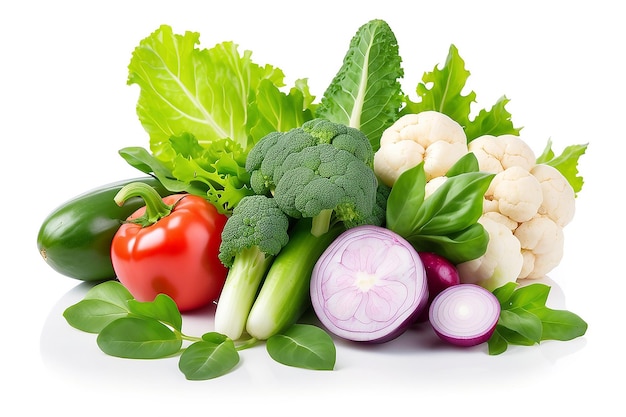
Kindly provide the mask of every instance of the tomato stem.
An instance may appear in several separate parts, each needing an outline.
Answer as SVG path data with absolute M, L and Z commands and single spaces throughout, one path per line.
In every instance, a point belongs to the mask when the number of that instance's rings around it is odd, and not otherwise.
M 139 197 L 144 200 L 146 209 L 145 214 L 135 219 L 128 221 L 146 227 L 156 223 L 162 218 L 167 216 L 172 212 L 174 205 L 169 205 L 165 203 L 157 191 L 151 186 L 141 182 L 132 182 L 121 188 L 114 198 L 115 203 L 120 207 L 129 199 L 133 197 Z

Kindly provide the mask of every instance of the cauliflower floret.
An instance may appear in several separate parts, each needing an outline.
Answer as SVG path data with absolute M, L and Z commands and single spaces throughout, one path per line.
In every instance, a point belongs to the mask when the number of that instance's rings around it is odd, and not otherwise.
M 446 181 L 448 177 L 444 176 L 439 176 L 433 178 L 425 184 L 425 198 L 429 197 L 431 195 Z
M 539 182 L 530 172 L 523 168 L 514 165 L 495 175 L 485 195 L 483 212 L 498 212 L 508 217 L 515 222 L 523 222 L 529 220 L 536 215 L 539 208 L 543 200 L 543 196 L 541 186 Z
M 483 213 L 482 217 L 487 218 L 494 221 L 502 224 L 506 227 L 513 232 L 518 227 L 519 223 L 512 220 L 508 217 L 498 212 L 494 211 Z
M 535 165 L 536 157 L 529 145 L 518 136 L 508 134 L 499 136 L 485 135 L 477 138 L 471 141 L 468 146 L 469 151 L 475 154 L 479 163 L 479 168 L 484 171 L 496 174 L 514 166 L 520 167 L 528 171 Z
M 415 114 L 408 114 L 401 117 L 391 126 L 384 131 L 380 140 L 380 147 L 374 157 L 374 171 L 384 184 L 391 187 L 403 172 L 414 167 L 423 161 L 427 181 L 435 177 L 444 175 L 455 162 L 468 152 L 467 138 L 461 125 L 443 113 L 432 111 L 425 111 Z
M 563 228 L 558 225 L 548 217 L 538 216 L 530 220 L 521 224 L 514 232 L 514 236 L 519 240 L 524 262 L 518 278 L 523 279 L 525 278 L 534 279 L 542 278 L 559 264 L 563 256 L 564 242 Z
M 478 258 L 458 264 L 457 268 L 462 283 L 473 283 L 481 286 L 491 291 L 507 283 L 516 281 L 522 268 L 523 261 L 520 242 L 506 226 L 489 218 L 482 216 L 479 220 L 489 235 L 489 241 L 485 254 Z
M 541 205 L 538 210 L 539 215 L 546 216 L 555 222 L 559 227 L 564 227 L 573 219 L 575 211 L 575 192 L 570 184 L 560 171 L 550 165 L 542 164 L 537 164 L 530 172 L 540 183 L 543 195 L 543 200 Z

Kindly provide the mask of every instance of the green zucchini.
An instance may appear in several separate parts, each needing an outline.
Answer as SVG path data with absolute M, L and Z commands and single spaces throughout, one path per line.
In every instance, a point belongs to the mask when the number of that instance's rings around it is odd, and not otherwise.
M 41 255 L 48 265 L 61 274 L 73 278 L 84 281 L 102 281 L 114 279 L 115 275 L 110 256 L 110 248 L 113 237 L 122 223 L 133 213 L 146 203 L 138 197 L 127 200 L 121 208 L 114 201 L 114 197 L 123 186 L 131 182 L 141 181 L 152 186 L 163 196 L 172 194 L 154 177 L 142 177 L 108 184 L 98 187 L 72 198 L 58 207 L 47 216 L 40 227 L 37 238 L 37 245 Z

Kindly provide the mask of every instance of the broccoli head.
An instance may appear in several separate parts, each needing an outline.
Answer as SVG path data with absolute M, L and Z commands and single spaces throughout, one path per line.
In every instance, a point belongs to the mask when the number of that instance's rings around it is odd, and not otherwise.
M 260 252 L 266 256 L 276 256 L 289 240 L 288 231 L 290 221 L 286 214 L 279 208 L 274 199 L 263 195 L 245 196 L 233 210 L 232 214 L 228 219 L 223 229 L 219 257 L 220 261 L 227 267 L 232 267 L 236 256 L 238 256 L 247 249 L 253 249 Z
M 289 216 L 295 218 L 313 218 L 312 234 L 319 235 L 325 233 L 334 222 L 343 222 L 347 228 L 367 223 L 372 217 L 377 195 L 377 180 L 373 171 L 367 164 L 349 152 L 335 147 L 329 144 L 320 144 L 289 155 L 275 172 L 276 187 L 274 193 L 274 199 L 279 207 Z
M 277 170 L 280 170 L 286 158 L 293 154 L 297 154 L 307 148 L 324 144 L 331 145 L 337 149 L 346 151 L 367 165 L 372 166 L 374 153 L 367 137 L 357 129 L 323 119 L 314 119 L 304 123 L 301 127 L 295 128 L 285 132 L 272 132 L 259 141 L 249 152 L 246 161 L 246 169 L 250 174 L 250 186 L 256 194 L 269 194 L 274 192 L 278 181 L 275 176 Z

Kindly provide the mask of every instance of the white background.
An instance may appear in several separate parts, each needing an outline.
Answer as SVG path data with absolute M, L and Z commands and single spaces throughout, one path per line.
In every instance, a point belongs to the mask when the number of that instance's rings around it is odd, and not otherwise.
M 624 354 L 623 192 L 626 104 L 623 16 L 616 1 L 357 1 L 353 2 L 325 1 L 117 1 L 97 2 L 24 0 L 0 5 L 0 128 L 3 168 L 2 231 L 0 258 L 2 265 L 0 370 L 5 387 L 0 393 L 1 412 L 17 408 L 20 416 L 43 410 L 79 416 L 183 413 L 275 416 L 361 414 L 410 415 L 439 411 L 448 416 L 460 411 L 468 415 L 611 415 L 623 394 Z M 282 68 L 290 81 L 307 76 L 313 93 L 319 97 L 339 67 L 350 40 L 360 25 L 375 17 L 387 20 L 397 36 L 405 70 L 404 90 L 411 93 L 424 72 L 445 61 L 450 44 L 455 44 L 472 74 L 467 86 L 477 93 L 478 108 L 489 107 L 504 93 L 511 101 L 508 108 L 524 137 L 538 154 L 550 137 L 557 151 L 570 144 L 590 143 L 579 167 L 586 181 L 577 201 L 577 216 L 566 229 L 566 254 L 561 264 L 550 276 L 558 302 L 584 318 L 590 326 L 585 338 L 511 350 L 500 356 L 490 358 L 483 348 L 462 351 L 431 346 L 412 334 L 386 346 L 357 348 L 339 343 L 337 369 L 332 372 L 303 371 L 274 364 L 261 348 L 244 352 L 241 366 L 226 377 L 204 382 L 186 382 L 175 361 L 129 361 L 106 357 L 99 351 L 92 336 L 66 328 L 59 314 L 75 299 L 79 282 L 54 273 L 37 254 L 36 233 L 43 218 L 60 203 L 95 186 L 138 175 L 116 153 L 123 146 L 147 146 L 148 140 L 134 112 L 138 88 L 126 85 L 127 67 L 133 48 L 161 24 L 170 24 L 178 34 L 188 30 L 199 32 L 202 48 L 230 39 L 253 52 L 253 60 Z M 202 327 L 205 318 L 193 317 Z

